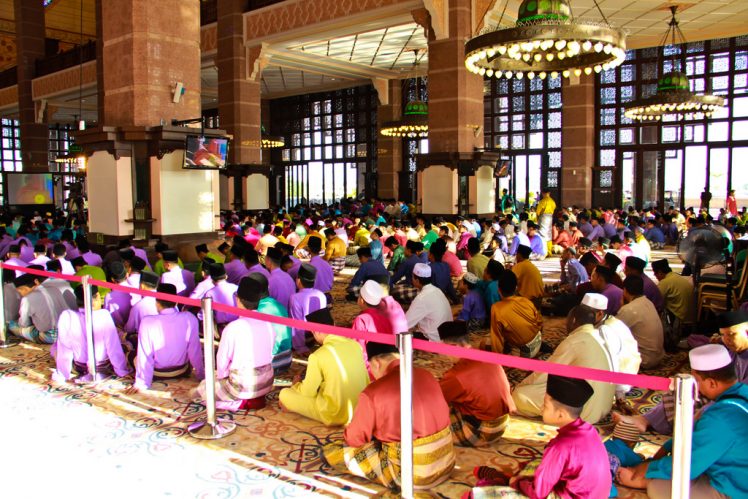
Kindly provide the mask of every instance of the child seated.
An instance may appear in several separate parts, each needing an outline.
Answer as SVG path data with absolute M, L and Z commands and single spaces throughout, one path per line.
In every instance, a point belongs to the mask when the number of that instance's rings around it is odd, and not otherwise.
M 459 313 L 455 315 L 455 319 L 461 321 L 465 321 L 468 327 L 468 331 L 471 332 L 484 328 L 486 325 L 487 314 L 483 297 L 477 288 L 479 279 L 474 273 L 467 272 L 463 277 L 459 284 L 458 289 L 460 294 L 464 296 L 462 309 Z
M 499 497 L 527 497 L 531 498 L 564 497 L 609 498 L 612 482 L 607 452 L 595 427 L 579 418 L 582 408 L 593 393 L 593 389 L 586 381 L 548 374 L 547 388 L 543 406 L 543 423 L 560 427 L 557 435 L 548 444 L 539 463 L 531 462 L 516 476 L 509 478 L 500 471 L 487 467 L 477 467 L 473 473 L 481 480 L 466 496 L 476 498 Z

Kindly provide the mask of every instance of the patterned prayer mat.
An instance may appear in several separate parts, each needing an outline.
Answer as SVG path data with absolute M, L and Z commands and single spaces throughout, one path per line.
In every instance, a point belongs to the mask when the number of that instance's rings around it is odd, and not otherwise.
M 0 417 L 4 424 L 0 437 L 0 446 L 6 450 L 0 487 L 13 493 L 13 498 L 33 498 L 67 489 L 78 497 L 173 497 L 177 498 L 300 497 L 328 496 L 345 497 L 370 497 L 384 492 L 379 486 L 334 471 L 320 461 L 321 446 L 342 436 L 342 427 L 329 428 L 297 415 L 281 412 L 278 405 L 278 387 L 269 395 L 266 409 L 218 415 L 237 423 L 237 432 L 221 440 L 197 441 L 186 432 L 188 424 L 205 417 L 205 407 L 191 393 L 198 383 L 192 378 L 156 382 L 148 393 L 127 394 L 131 380 L 106 380 L 96 386 L 58 385 L 48 381 L 53 364 L 47 346 L 24 344 L 0 352 Z M 513 473 L 522 465 L 542 454 L 544 444 L 555 435 L 555 428 L 522 418 L 513 418 L 501 442 L 485 449 L 458 449 L 458 461 L 449 481 L 429 491 L 433 497 L 458 498 L 476 482 L 471 472 L 476 465 L 488 465 Z M 353 272 L 347 271 L 336 279 L 333 311 L 339 325 L 349 326 L 359 307 L 346 301 L 344 288 Z M 688 370 L 686 353 L 668 355 L 660 368 L 647 374 L 668 376 Z M 451 366 L 451 360 L 429 353 L 417 352 L 416 363 L 439 376 Z M 659 401 L 660 393 L 634 388 L 628 398 L 637 410 L 644 413 Z M 555 347 L 566 334 L 563 318 L 547 318 L 544 323 L 544 339 Z M 638 451 L 651 455 L 664 438 L 647 434 Z M 539 263 L 550 282 L 559 260 L 553 259 Z M 619 488 L 619 498 L 646 498 L 644 493 Z M 508 377 L 514 385 L 528 373 L 509 368 Z M 295 361 L 285 380 L 303 372 L 303 362 Z M 609 419 L 598 425 L 603 435 L 613 430 Z M 487 332 L 480 332 L 473 337 L 477 344 Z

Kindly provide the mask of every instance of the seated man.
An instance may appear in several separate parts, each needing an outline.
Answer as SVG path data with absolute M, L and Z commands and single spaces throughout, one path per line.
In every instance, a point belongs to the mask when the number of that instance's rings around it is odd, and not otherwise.
M 452 280 L 450 266 L 442 260 L 448 252 L 446 243 L 444 239 L 439 239 L 431 245 L 429 253 L 429 264 L 431 268 L 431 276 L 432 284 L 441 290 L 451 303 L 458 303 L 459 299 L 454 288 L 454 284 Z
M 492 350 L 497 353 L 509 353 L 513 347 L 519 349 L 520 356 L 528 358 L 535 358 L 540 350 L 542 338 L 542 317 L 532 302 L 526 298 L 515 295 L 518 280 L 512 271 L 504 271 L 499 278 L 499 292 L 502 298 L 492 306 L 490 319 L 491 343 Z
M 417 263 L 427 263 L 428 254 L 423 251 L 423 244 L 419 241 L 408 240 L 405 247 L 405 260 L 392 277 L 392 296 L 399 302 L 405 305 L 410 304 L 419 291 L 412 285 L 412 275 L 413 269 Z
M 623 299 L 624 304 L 618 312 L 616 318 L 624 323 L 630 330 L 636 340 L 641 358 L 641 367 L 645 369 L 654 369 L 659 365 L 665 355 L 662 323 L 659 315 L 654 305 L 644 294 L 644 287 L 642 278 L 637 275 L 630 275 L 624 280 Z
M 209 277 L 214 285 L 210 290 L 206 292 L 205 297 L 211 298 L 215 303 L 231 306 L 236 306 L 236 293 L 239 286 L 228 282 L 224 265 L 220 263 L 213 263 L 208 268 Z M 214 312 L 216 326 L 221 330 L 223 326 L 237 319 L 237 315 L 227 312 L 216 310 Z
M 359 247 L 356 252 L 361 264 L 360 268 L 355 273 L 347 289 L 348 294 L 347 299 L 354 302 L 358 297 L 359 290 L 366 281 L 376 276 L 389 276 L 387 269 L 379 262 L 371 258 L 371 249 L 366 245 L 365 247 Z
M 644 260 L 630 255 L 625 261 L 626 264 L 624 270 L 625 276 L 640 276 L 643 282 L 644 295 L 652 302 L 658 314 L 661 314 L 664 310 L 664 299 L 658 287 L 651 278 L 644 273 L 645 264 Z
M 479 277 L 483 276 L 485 269 L 489 262 L 489 258 L 481 252 L 480 241 L 474 237 L 468 240 L 467 245 L 467 251 L 469 255 L 469 259 L 467 261 L 467 272 L 473 273 L 474 275 Z
M 748 467 L 748 453 L 744 452 L 748 444 L 748 387 L 736 379 L 735 360 L 723 345 L 704 345 L 688 352 L 692 373 L 696 380 L 700 394 L 714 403 L 701 412 L 694 425 L 692 439 L 690 496 L 696 498 L 748 497 L 748 488 L 745 478 Z M 648 496 L 653 499 L 671 498 L 674 463 L 671 454 L 661 458 L 644 462 L 632 468 L 620 468 L 617 478 L 622 485 L 637 488 L 646 488 Z M 663 446 L 664 451 L 672 451 L 672 439 Z
M 610 496 L 612 483 L 607 453 L 596 428 L 579 417 L 583 407 L 593 395 L 593 389 L 587 381 L 553 375 L 549 375 L 543 402 L 542 415 L 544 424 L 559 426 L 558 434 L 547 445 L 540 460 L 531 462 L 523 468 L 519 475 L 509 479 L 501 471 L 486 467 L 478 467 L 474 473 L 487 485 L 473 488 L 470 497 L 478 499 L 487 497 L 572 498 L 605 498 Z M 508 480 L 509 487 L 504 486 Z M 520 494 L 513 493 L 514 489 Z
M 116 326 L 121 329 L 125 326 L 128 320 L 131 308 L 131 298 L 130 293 L 118 290 L 113 290 L 104 298 L 104 308 L 111 313 Z M 121 285 L 125 287 L 127 275 L 124 265 L 120 262 L 114 261 L 109 266 L 110 282 Z
M 178 295 L 188 297 L 195 288 L 194 274 L 190 270 L 183 269 L 179 266 L 177 252 L 172 250 L 164 250 L 163 255 L 164 263 L 166 271 L 161 276 L 161 282 L 165 284 L 172 284 L 176 287 Z
M 75 291 L 75 296 L 79 310 L 64 310 L 57 322 L 57 340 L 50 352 L 56 361 L 56 369 L 52 375 L 52 379 L 59 382 L 70 380 L 73 376 L 73 369 L 80 375 L 88 375 L 88 354 L 85 321 L 83 286 L 79 286 Z M 97 286 L 91 286 L 93 333 L 93 339 L 97 373 L 109 375 L 113 372 L 120 377 L 124 377 L 130 372 L 115 324 L 109 311 L 102 309 L 102 300 Z
M 725 313 L 718 316 L 719 333 L 711 338 L 693 335 L 689 338 L 699 339 L 702 346 L 707 342 L 724 344 L 735 358 L 737 380 L 742 383 L 748 383 L 748 313 L 739 310 Z M 671 435 L 673 431 L 674 411 L 673 392 L 665 392 L 663 396 L 663 401 L 647 413 L 643 415 L 629 416 L 613 412 L 613 419 L 617 422 L 622 422 L 635 427 L 641 432 L 645 432 L 649 428 L 659 434 Z
M 327 297 L 319 290 L 314 288 L 315 281 L 317 274 L 317 269 L 310 264 L 301 264 L 296 281 L 298 292 L 291 296 L 289 313 L 291 318 L 299 320 L 303 320 L 308 315 L 322 308 L 327 308 Z M 309 352 L 306 343 L 306 329 L 293 328 L 293 349 L 298 352 Z
M 330 293 L 334 282 L 334 271 L 330 264 L 319 255 L 321 248 L 321 240 L 317 237 L 311 237 L 309 240 L 309 247 L 312 255 L 310 259 L 309 265 L 313 266 L 316 270 L 316 274 L 314 287 L 318 290 L 326 295 L 332 301 Z
M 509 414 L 516 409 L 511 394 L 510 385 L 502 366 L 468 359 L 459 359 L 450 370 L 445 373 L 439 382 L 445 399 L 450 406 L 450 416 L 452 433 L 456 445 L 471 447 L 481 447 L 499 439 L 503 434 L 508 424 Z M 445 343 L 471 349 L 466 323 L 462 321 L 444 322 L 438 329 L 441 340 Z
M 156 304 L 156 298 L 149 296 L 142 296 L 142 298 L 131 308 L 127 322 L 124 328 L 125 333 L 129 336 L 128 340 L 134 347 L 137 343 L 137 332 L 144 317 L 159 314 Z M 143 271 L 141 274 L 140 285 L 140 290 L 155 291 L 159 283 L 159 276 L 153 272 Z
M 547 241 L 543 239 L 538 232 L 538 228 L 534 223 L 530 222 L 528 225 L 528 232 L 527 236 L 530 241 L 531 252 L 530 256 L 530 260 L 544 260 L 548 253 Z
M 345 268 L 347 249 L 347 243 L 336 233 L 334 229 L 329 228 L 324 231 L 327 241 L 324 258 L 330 265 L 336 275 Z
M 154 378 L 174 378 L 189 374 L 191 364 L 198 380 L 204 379 L 204 367 L 198 322 L 195 316 L 189 312 L 179 312 L 172 302 L 161 299 L 157 299 L 156 304 L 159 315 L 143 317 L 138 332 L 138 351 L 135 363 L 136 371 L 135 383 L 132 387 L 136 390 L 149 389 Z M 159 294 L 176 295 L 177 291 L 175 285 L 161 283 L 156 290 Z
M 595 325 L 603 319 L 605 311 L 597 309 L 607 301 L 603 295 L 588 293 L 579 305 L 572 310 L 567 319 L 567 331 L 572 331 L 558 346 L 548 361 L 568 365 L 609 370 L 613 368 L 599 332 Z M 543 398 L 546 391 L 547 373 L 534 372 L 516 386 L 512 395 L 520 415 L 535 417 L 542 415 Z M 580 417 L 593 425 L 610 413 L 614 401 L 616 386 L 611 384 L 591 381 L 594 393 L 583 409 Z
M 8 328 L 13 334 L 29 341 L 37 343 L 53 344 L 57 337 L 57 322 L 61 313 L 69 308 L 60 294 L 57 300 L 53 295 L 55 290 L 48 289 L 40 284 L 46 279 L 27 273 L 15 278 L 13 284 L 21 297 L 18 320 L 9 322 Z
M 282 270 L 281 265 L 282 253 L 278 248 L 272 247 L 267 250 L 265 261 L 265 265 L 270 272 L 270 277 L 267 279 L 269 296 L 276 300 L 287 311 L 290 305 L 290 298 L 296 291 L 296 287 L 293 277 Z
M 216 408 L 235 412 L 238 408 L 255 409 L 265 407 L 265 395 L 273 389 L 274 375 L 272 365 L 272 351 L 275 340 L 275 333 L 270 322 L 244 317 L 237 317 L 223 329 L 216 357 L 216 375 L 215 386 Z M 254 310 L 257 306 L 256 299 L 250 279 L 244 278 L 237 289 L 237 307 L 246 310 Z M 203 379 L 197 389 L 201 398 L 205 398 L 206 384 Z M 213 266 L 223 264 L 214 264 L 210 267 L 213 274 Z
M 608 308 L 606 312 L 609 315 L 615 315 L 618 311 L 622 303 L 623 293 L 622 289 L 612 284 L 613 275 L 613 271 L 609 268 L 599 264 L 592 273 L 590 282 L 595 293 L 603 294 L 607 299 Z
M 463 298 L 462 308 L 459 313 L 454 314 L 456 320 L 463 321 L 467 324 L 468 330 L 472 332 L 483 328 L 486 323 L 487 316 L 484 299 L 477 287 L 479 280 L 477 276 L 470 272 L 467 272 L 460 281 L 459 290 Z
M 406 317 L 409 329 L 416 328 L 423 336 L 432 341 L 440 341 L 438 333 L 438 326 L 444 322 L 452 320 L 451 306 L 443 292 L 431 283 L 431 267 L 424 263 L 417 263 L 413 271 L 412 281 L 418 293 L 407 312 Z
M 323 446 L 323 459 L 336 470 L 347 472 L 378 483 L 392 490 L 399 489 L 400 467 L 400 403 L 399 354 L 394 346 L 369 341 L 367 351 L 375 381 L 362 391 L 350 423 L 344 431 L 344 440 Z M 414 486 L 420 489 L 432 487 L 447 479 L 455 465 L 455 455 L 450 428 L 449 408 L 443 397 L 440 386 L 431 373 L 422 368 L 414 367 L 412 387 L 413 399 L 413 466 Z
M 311 330 L 315 339 L 321 346 L 309 356 L 305 375 L 303 381 L 297 376 L 293 385 L 280 391 L 279 399 L 282 409 L 294 412 L 329 426 L 346 424 L 350 422 L 360 394 L 370 381 L 363 359 L 363 353 L 357 341 L 342 337 Z M 306 316 L 307 322 L 335 326 L 329 308 L 324 307 Z
M 537 267 L 529 260 L 531 251 L 530 246 L 520 245 L 516 253 L 516 263 L 512 268 L 518 282 L 517 289 L 517 294 L 526 298 L 531 301 L 539 308 L 544 294 L 544 287 L 542 277 Z
M 269 295 L 268 285 L 268 281 L 265 276 L 259 273 L 252 273 L 241 280 L 249 279 L 251 282 L 245 285 L 245 293 L 255 293 L 246 300 L 250 310 L 257 310 L 257 312 L 284 318 L 288 318 L 288 312 L 286 308 L 276 300 Z M 292 328 L 279 324 L 272 324 L 275 334 L 275 342 L 273 348 L 273 368 L 276 373 L 286 371 L 290 366 L 292 359 Z

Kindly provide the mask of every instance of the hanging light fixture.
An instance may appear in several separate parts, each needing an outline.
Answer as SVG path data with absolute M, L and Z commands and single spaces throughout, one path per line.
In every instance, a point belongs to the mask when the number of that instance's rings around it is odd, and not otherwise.
M 428 105 L 425 101 L 419 100 L 414 100 L 407 103 L 401 119 L 389 122 L 385 122 L 380 130 L 380 134 L 387 137 L 408 138 L 424 138 L 428 137 Z M 413 50 L 415 58 L 413 68 L 416 68 L 420 60 L 418 56 L 421 49 Z
M 625 35 L 620 31 L 611 27 L 595 0 L 595 4 L 605 24 L 584 23 L 576 21 L 573 16 L 569 0 L 523 0 L 519 8 L 516 27 L 499 29 L 507 3 L 497 26 L 469 40 L 465 47 L 465 64 L 467 69 L 476 74 L 499 78 L 540 78 L 577 75 L 595 73 L 619 66 L 625 59 Z
M 691 92 L 688 76 L 679 70 L 680 62 L 676 56 L 677 51 L 673 50 L 671 61 L 671 70 L 660 77 L 658 81 L 656 95 L 634 101 L 631 105 L 626 107 L 624 113 L 627 118 L 642 121 L 660 121 L 663 116 L 672 116 L 678 119 L 696 119 L 709 118 L 715 110 L 724 107 L 724 99 L 719 96 L 708 94 L 698 95 Z M 672 16 L 666 33 L 660 45 L 665 46 L 669 37 L 673 48 L 678 44 L 685 47 L 685 39 L 679 27 L 676 17 L 677 5 L 670 6 Z M 662 66 L 658 62 L 658 68 Z
M 268 134 L 265 129 L 264 124 L 261 128 L 261 148 L 266 149 L 285 147 L 285 139 L 281 136 L 276 136 Z

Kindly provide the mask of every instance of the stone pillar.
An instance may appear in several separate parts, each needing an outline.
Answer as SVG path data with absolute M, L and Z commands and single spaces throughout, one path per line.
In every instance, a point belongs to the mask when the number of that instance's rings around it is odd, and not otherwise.
M 200 85 L 200 13 L 198 0 L 101 0 L 102 52 L 104 101 L 103 116 L 99 116 L 99 121 L 106 126 L 158 126 L 162 120 L 170 124 L 172 119 L 183 120 L 201 117 Z M 175 104 L 174 89 L 178 82 L 184 86 L 184 94 Z
M 218 4 L 217 30 L 218 34 L 216 64 L 218 71 L 218 105 L 221 127 L 227 130 L 233 138 L 229 154 L 229 164 L 240 166 L 258 165 L 262 163 L 261 140 L 261 102 L 260 79 L 262 59 L 262 46 L 246 49 L 243 38 L 243 12 L 246 5 L 246 0 L 220 0 Z M 260 173 L 246 176 L 245 186 L 246 192 L 243 197 L 245 209 L 267 209 L 269 184 L 267 176 Z
M 483 134 L 474 132 L 483 124 L 483 85 L 481 77 L 468 72 L 464 64 L 464 43 L 472 35 L 471 0 L 449 0 L 449 38 L 429 41 L 429 68 L 428 73 L 429 113 L 429 153 L 462 152 L 472 152 L 474 148 L 483 146 Z M 458 194 L 457 187 L 457 172 L 452 169 L 450 174 L 455 180 L 446 179 L 446 172 L 429 167 L 425 169 L 420 177 L 422 181 L 419 185 L 419 196 L 422 200 L 422 212 L 433 214 L 456 214 Z M 427 188 L 437 183 L 443 184 L 444 194 L 439 196 L 423 195 Z M 471 212 L 478 207 L 472 206 Z
M 45 57 L 45 22 L 43 2 L 34 2 L 26 0 L 14 0 L 17 52 L 18 100 L 20 124 L 20 131 L 21 149 L 24 171 L 45 172 L 49 170 L 48 155 L 48 144 L 49 132 L 45 119 L 37 124 L 37 114 L 32 94 L 32 81 L 35 76 L 35 61 Z
M 575 205 L 582 206 L 592 206 L 592 183 L 593 177 L 591 167 L 595 165 L 596 158 L 595 153 L 595 92 L 594 75 L 573 77 L 564 80 L 562 88 L 562 121 L 563 125 L 562 144 L 562 184 L 560 204 L 567 206 Z
M 396 198 L 400 198 L 399 183 L 399 177 L 402 170 L 402 155 L 403 139 L 394 137 L 387 137 L 379 135 L 377 139 L 378 148 L 377 152 L 378 184 L 378 197 L 383 199 Z M 400 119 L 402 114 L 402 82 L 398 80 L 388 80 L 385 90 L 388 96 L 380 96 L 377 114 L 378 130 L 382 129 L 383 123 Z
M 171 121 L 195 119 L 201 117 L 200 86 L 200 32 L 198 0 L 97 0 L 97 71 L 99 95 L 99 127 L 76 133 L 76 140 L 89 156 L 88 180 L 90 225 L 96 241 L 105 244 L 124 237 L 132 237 L 134 225 L 147 226 L 152 235 L 174 243 L 200 234 L 201 238 L 217 229 L 219 205 L 217 171 L 183 170 L 186 135 L 199 133 L 192 129 L 170 126 Z M 149 207 L 150 217 L 136 219 L 134 207 L 137 201 Z M 178 82 L 185 92 L 174 95 Z

